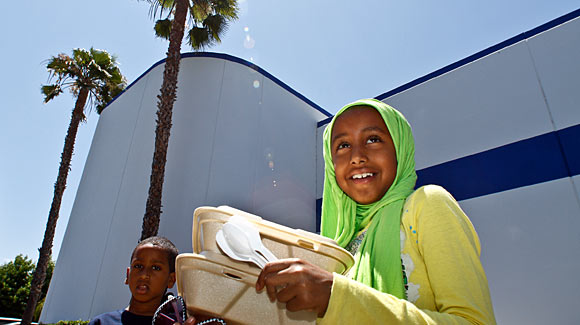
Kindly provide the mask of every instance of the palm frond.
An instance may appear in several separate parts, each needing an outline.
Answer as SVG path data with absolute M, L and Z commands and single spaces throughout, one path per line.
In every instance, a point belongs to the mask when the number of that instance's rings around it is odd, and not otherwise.
M 117 65 L 116 57 L 108 53 L 107 51 L 90 48 L 90 50 L 80 49 L 74 49 L 72 57 L 63 54 L 53 57 L 48 61 L 47 66 L 49 73 L 49 80 L 54 80 L 53 84 L 46 85 L 42 86 L 41 90 L 45 97 L 44 102 L 48 102 L 68 88 L 74 96 L 78 96 L 81 89 L 88 89 L 90 94 L 85 108 L 88 112 L 95 106 L 99 114 L 109 101 L 122 91 L 126 86 L 126 80 Z
M 142 0 L 140 1 L 145 1 L 150 4 L 149 11 L 149 16 L 153 18 L 157 17 L 159 12 L 159 17 L 161 17 L 162 16 L 164 11 L 168 11 L 170 13 L 172 12 L 175 4 L 174 5 L 174 0 Z
M 47 69 L 52 71 L 59 72 L 67 70 L 72 60 L 70 57 L 64 54 L 59 54 L 58 56 L 52 57 L 49 61 L 47 65 Z
M 123 75 L 121 73 L 119 68 L 115 66 L 110 72 L 111 72 L 111 77 L 109 78 L 110 82 L 116 85 L 122 85 L 124 86 L 120 88 L 125 88 L 127 82 Z
M 222 16 L 228 20 L 233 20 L 238 18 L 237 14 L 239 9 L 236 0 L 210 0 L 214 9 L 215 13 Z
M 196 50 L 200 50 L 207 46 L 212 45 L 212 40 L 210 37 L 210 33 L 207 28 L 203 27 L 193 27 L 188 33 L 188 42 L 192 48 Z
M 89 51 L 95 63 L 96 64 L 103 67 L 109 67 L 115 63 L 116 61 L 116 57 L 112 55 L 111 55 L 107 52 L 108 51 L 95 49 L 91 47 Z
M 41 87 L 41 91 L 44 96 L 45 96 L 44 103 L 48 103 L 48 102 L 56 97 L 63 92 L 63 91 L 60 85 L 56 84 L 53 84 L 49 85 L 44 85 Z
M 163 16 L 163 12 L 165 11 L 168 13 L 167 16 L 168 17 L 172 15 L 175 9 L 175 5 L 176 5 L 174 0 L 158 0 L 161 9 L 159 13 L 159 17 Z
M 124 89 L 124 84 L 121 88 L 118 84 L 112 83 L 108 83 L 102 87 L 102 91 L 98 92 L 96 98 L 97 104 L 95 107 L 98 114 L 101 114 L 110 101 L 111 101 L 121 93 Z
M 194 0 L 191 2 L 189 2 L 189 11 L 192 17 L 195 24 L 201 22 L 212 12 L 212 8 L 211 3 L 207 0 Z
M 195 50 L 200 50 L 208 46 L 221 42 L 221 36 L 227 29 L 229 22 L 238 18 L 237 14 L 238 10 L 237 0 L 186 0 L 188 5 L 189 26 L 190 30 L 187 34 L 187 40 L 190 46 Z M 150 14 L 157 17 L 157 13 L 165 10 L 169 10 L 167 17 L 160 17 L 160 19 L 156 20 L 154 28 L 156 36 L 160 38 L 169 39 L 173 20 L 173 15 L 177 0 L 145 0 L 151 5 Z
M 93 60 L 92 56 L 90 52 L 84 49 L 80 48 L 77 48 L 73 50 L 73 55 L 74 63 L 78 65 L 79 66 L 85 66 L 89 64 L 91 60 Z
M 220 34 L 227 29 L 227 22 L 225 18 L 220 15 L 217 14 L 213 15 L 209 15 L 203 22 L 203 26 L 207 28 L 213 39 L 219 43 L 220 41 L 221 43 Z
M 161 19 L 156 21 L 154 29 L 155 29 L 155 33 L 157 37 L 162 38 L 169 40 L 171 29 L 172 19 Z

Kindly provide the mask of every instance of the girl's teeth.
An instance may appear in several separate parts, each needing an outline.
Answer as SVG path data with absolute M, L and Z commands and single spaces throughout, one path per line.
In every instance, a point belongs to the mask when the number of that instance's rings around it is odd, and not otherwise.
M 373 173 L 363 173 L 361 174 L 357 174 L 352 176 L 353 179 L 360 179 L 368 177 L 373 176 Z

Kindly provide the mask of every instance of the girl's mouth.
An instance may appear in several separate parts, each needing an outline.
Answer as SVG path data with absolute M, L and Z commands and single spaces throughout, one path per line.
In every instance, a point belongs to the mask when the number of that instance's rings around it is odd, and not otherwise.
M 374 179 L 376 175 L 376 173 L 366 172 L 362 173 L 356 174 L 352 176 L 351 175 L 351 179 L 354 184 L 366 184 L 372 182 Z
M 367 172 L 368 173 L 362 173 L 353 175 L 351 178 L 354 180 L 364 179 L 370 177 L 374 176 L 376 174 Z

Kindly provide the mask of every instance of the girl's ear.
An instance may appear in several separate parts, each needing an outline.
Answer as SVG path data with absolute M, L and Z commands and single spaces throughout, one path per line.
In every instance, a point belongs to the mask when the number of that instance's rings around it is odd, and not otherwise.
M 126 271 L 126 275 L 125 284 L 128 285 L 128 281 L 130 269 L 130 267 L 127 267 Z
M 174 284 L 176 281 L 176 274 L 175 272 L 171 272 L 169 275 L 169 279 L 168 283 L 167 288 L 173 288 Z

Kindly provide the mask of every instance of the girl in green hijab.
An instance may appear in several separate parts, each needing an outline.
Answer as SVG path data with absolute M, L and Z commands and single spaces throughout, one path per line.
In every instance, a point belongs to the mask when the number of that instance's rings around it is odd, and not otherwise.
M 409 324 L 460 323 L 491 324 L 495 323 L 486 277 L 479 259 L 480 247 L 479 240 L 470 221 L 450 194 L 439 186 L 430 185 L 414 190 L 416 179 L 413 138 L 410 125 L 401 113 L 384 103 L 373 99 L 364 99 L 347 105 L 338 112 L 324 131 L 323 150 L 325 165 L 325 178 L 322 211 L 321 233 L 353 253 L 356 262 L 347 277 L 327 272 L 305 261 L 292 259 L 268 263 L 258 278 L 256 288 L 260 290 L 265 287 L 270 298 L 285 303 L 288 310 L 314 310 L 319 316 L 319 322 L 328 324 L 345 323 Z
M 337 241 L 339 245 L 345 247 L 350 244 L 351 251 L 355 256 L 355 265 L 351 272 L 353 278 L 378 290 L 391 293 L 400 298 L 404 298 L 402 270 L 400 258 L 399 229 L 403 204 L 405 200 L 413 191 L 416 180 L 413 139 L 410 126 L 402 114 L 383 103 L 375 100 L 362 100 L 345 106 L 335 116 L 353 117 L 355 121 L 362 124 L 363 133 L 351 136 L 344 130 L 353 129 L 353 122 L 340 123 L 346 119 L 333 119 L 324 132 L 325 181 L 323 199 L 321 233 Z M 377 193 L 367 201 L 349 193 L 349 182 L 363 189 L 374 182 L 378 185 Z M 387 155 L 393 158 L 393 162 L 385 168 L 364 155 Z M 353 152 L 354 143 L 358 138 L 364 142 L 362 146 L 366 152 Z M 381 177 L 386 175 L 392 179 L 388 184 L 381 183 Z M 362 115 L 374 115 L 375 121 L 366 121 Z M 351 248 L 359 242 L 360 246 L 356 252 Z M 344 167 L 340 165 L 342 161 L 349 169 L 343 172 Z

